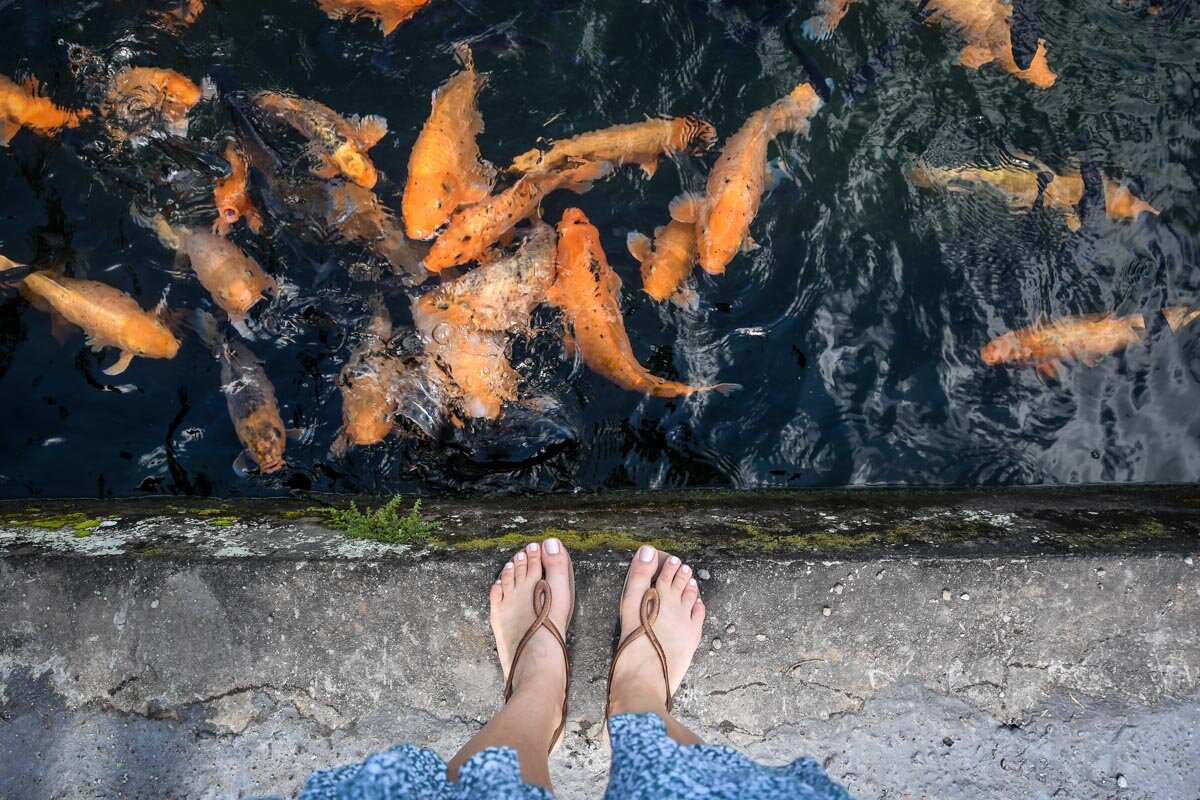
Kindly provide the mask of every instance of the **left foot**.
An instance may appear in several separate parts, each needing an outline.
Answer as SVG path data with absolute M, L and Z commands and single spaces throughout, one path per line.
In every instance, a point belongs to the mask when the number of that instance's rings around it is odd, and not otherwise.
M 573 595 L 571 580 L 571 561 L 561 542 L 552 538 L 540 543 L 532 543 L 513 555 L 490 590 L 490 619 L 506 684 L 512 672 L 513 697 L 526 696 L 552 710 L 547 739 L 561 720 L 562 701 L 567 689 L 567 668 L 562 649 L 548 630 L 540 627 L 525 646 L 518 663 L 512 663 L 517 646 L 535 620 L 534 590 L 539 580 L 545 578 L 551 589 L 551 606 L 549 619 L 565 638 L 572 613 Z

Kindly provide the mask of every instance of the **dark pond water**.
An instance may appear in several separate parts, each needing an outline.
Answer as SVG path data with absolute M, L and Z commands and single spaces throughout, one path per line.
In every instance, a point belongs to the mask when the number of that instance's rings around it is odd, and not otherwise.
M 403 490 L 710 486 L 1009 485 L 1196 480 L 1200 463 L 1200 325 L 1171 334 L 1154 325 L 1143 343 L 1043 383 L 1029 367 L 984 365 L 979 350 L 990 338 L 1041 319 L 1111 310 L 1127 315 L 1200 300 L 1200 129 L 1200 18 L 1169 4 L 1170 20 L 1116 0 L 1044 1 L 1040 22 L 1058 84 L 1043 92 L 993 67 L 971 70 L 954 65 L 963 39 L 943 29 L 919 26 L 894 50 L 892 65 L 852 105 L 839 97 L 868 55 L 908 23 L 913 5 L 896 0 L 858 4 L 829 41 L 800 43 L 836 91 L 807 138 L 784 134 L 771 149 L 796 176 L 766 198 L 751 231 L 763 248 L 737 258 L 721 278 L 696 273 L 701 308 L 691 313 L 646 298 L 624 236 L 665 223 L 667 203 L 683 189 L 700 189 L 715 155 L 665 163 L 651 181 L 629 167 L 583 196 L 554 193 L 543 206 L 548 222 L 577 204 L 600 230 L 610 261 L 624 280 L 623 310 L 636 355 L 658 374 L 696 382 L 740 382 L 741 392 L 664 401 L 626 392 L 566 357 L 550 307 L 535 312 L 546 333 L 512 345 L 525 394 L 557 399 L 552 410 L 514 409 L 494 425 L 451 431 L 435 442 L 409 429 L 382 445 L 330 458 L 342 408 L 335 383 L 379 284 L 354 280 L 345 265 L 362 255 L 327 247 L 292 249 L 240 229 L 234 238 L 270 271 L 297 286 L 298 295 L 263 312 L 273 323 L 252 344 L 277 390 L 284 420 L 307 434 L 288 445 L 286 470 L 240 479 L 229 466 L 241 449 L 228 416 L 217 361 L 193 334 L 172 361 L 142 360 L 114 379 L 100 372 L 114 357 L 90 353 L 78 333 L 58 344 L 46 316 L 8 288 L 0 298 L 0 495 L 273 494 L 297 489 L 378 492 Z M 647 0 L 436 0 L 386 40 L 374 24 L 330 21 L 311 0 L 211 3 L 191 27 L 172 32 L 136 3 L 0 1 L 0 74 L 36 74 L 63 105 L 87 103 L 110 72 L 126 64 L 172 67 L 197 81 L 212 74 L 220 85 L 285 90 L 326 103 L 342 113 L 383 114 L 390 133 L 371 153 L 385 176 L 375 190 L 397 211 L 410 149 L 429 111 L 429 94 L 457 69 L 450 50 L 456 38 L 501 30 L 476 45 L 476 63 L 490 82 L 481 97 L 483 156 L 501 165 L 536 142 L 650 116 L 698 113 L 715 123 L 721 138 L 807 76 L 778 27 L 783 6 Z M 206 294 L 149 232 L 130 222 L 131 200 L 157 201 L 180 221 L 211 222 L 211 178 L 163 149 L 118 150 L 87 124 L 52 141 L 23 131 L 0 156 L 0 252 L 17 261 L 66 259 L 71 274 L 112 283 L 151 308 L 168 288 L 171 307 L 211 307 Z M 1080 151 L 1109 174 L 1126 179 L 1163 214 L 1130 223 L 1091 218 L 1073 234 L 1057 212 L 1014 210 L 983 195 L 914 190 L 902 170 L 910 155 L 945 164 L 1000 163 L 1008 153 L 1032 153 L 1058 170 L 1079 162 Z M 220 101 L 197 106 L 189 138 L 201 150 L 219 153 L 230 122 Z M 387 284 L 384 295 L 399 328 L 410 324 L 408 288 Z

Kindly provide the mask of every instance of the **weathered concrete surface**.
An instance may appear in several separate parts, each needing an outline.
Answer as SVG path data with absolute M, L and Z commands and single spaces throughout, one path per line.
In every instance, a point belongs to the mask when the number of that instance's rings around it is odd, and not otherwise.
M 29 527 L 30 515 L 63 511 L 7 506 L 0 517 L 23 522 L 0 529 L 0 798 L 216 798 L 295 793 L 307 773 L 408 740 L 450 755 L 499 707 L 500 678 L 486 625 L 486 588 L 506 555 L 476 542 L 488 532 L 535 532 L 551 528 L 667 536 L 669 518 L 691 533 L 689 560 L 700 572 L 709 612 L 705 643 L 677 699 L 679 714 L 710 741 L 732 744 L 771 764 L 810 754 L 861 798 L 1155 797 L 1195 800 L 1200 794 L 1200 576 L 1195 569 L 1197 516 L 1174 488 L 1163 493 L 1031 494 L 941 493 L 885 511 L 858 492 L 860 508 L 823 506 L 820 496 L 755 510 L 718 496 L 675 507 L 588 511 L 563 500 L 429 506 L 450 529 L 436 549 L 352 543 L 311 521 L 221 506 L 222 526 L 205 509 L 110 505 L 73 513 L 113 515 L 119 524 L 85 531 Z M 571 640 L 576 679 L 566 743 L 552 763 L 562 798 L 598 797 L 607 763 L 598 734 L 625 552 L 576 552 L 578 607 Z M 981 537 L 898 541 L 877 535 L 862 554 L 788 554 L 765 543 L 761 530 L 803 532 L 804 518 L 859 533 L 967 518 L 990 526 Z

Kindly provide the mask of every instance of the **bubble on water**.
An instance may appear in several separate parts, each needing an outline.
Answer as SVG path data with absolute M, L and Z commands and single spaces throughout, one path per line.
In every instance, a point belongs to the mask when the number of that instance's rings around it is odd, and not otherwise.
M 451 334 L 451 328 L 449 324 L 443 322 L 435 326 L 432 332 L 432 336 L 435 341 L 440 344 L 445 344 L 449 341 Z

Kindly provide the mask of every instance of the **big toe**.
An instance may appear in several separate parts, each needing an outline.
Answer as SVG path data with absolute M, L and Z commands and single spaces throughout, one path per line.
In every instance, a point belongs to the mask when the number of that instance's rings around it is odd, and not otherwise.
M 573 602 L 571 582 L 571 565 L 570 556 L 558 538 L 548 538 L 541 545 L 541 558 L 545 579 L 550 587 L 552 595 L 552 616 L 565 634 L 565 627 L 571 616 L 571 606 Z
M 630 631 L 638 625 L 638 611 L 643 596 L 652 584 L 660 566 L 660 553 L 651 545 L 643 545 L 636 552 L 628 570 L 621 606 L 622 625 Z

